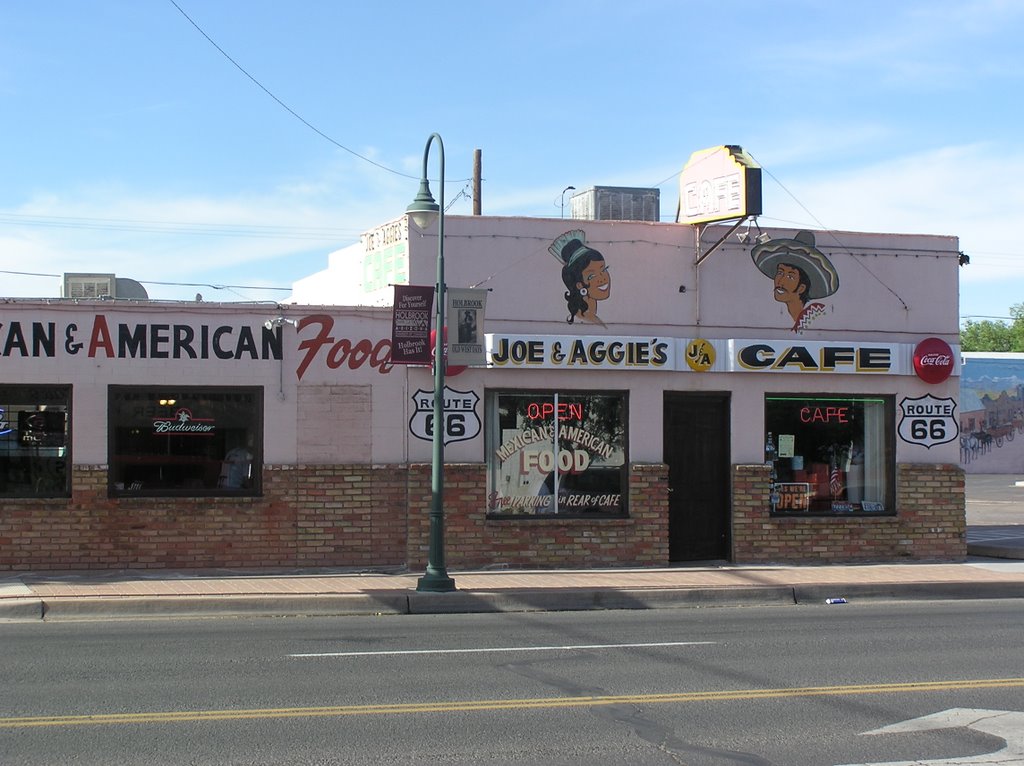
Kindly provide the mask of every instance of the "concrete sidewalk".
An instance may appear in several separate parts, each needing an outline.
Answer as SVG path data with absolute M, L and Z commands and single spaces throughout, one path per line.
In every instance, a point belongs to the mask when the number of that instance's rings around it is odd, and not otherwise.
M 1024 598 L 1024 562 L 972 559 L 963 563 L 790 566 L 722 566 L 570 571 L 501 571 L 451 572 L 458 590 L 449 594 L 420 593 L 415 590 L 419 573 L 376 573 L 335 570 L 301 571 L 174 571 L 132 570 L 86 573 L 27 573 L 0 579 L 0 620 L 56 620 L 176 617 L 377 615 L 564 610 L 676 608 L 684 607 L 821 603 L 830 598 L 859 599 Z
M 634 569 L 448 572 L 456 580 L 456 592 L 436 594 L 415 591 L 420 572 L 329 570 L 128 570 L 81 572 L 29 572 L 0 574 L 0 620 L 59 620 L 241 616 L 380 615 L 477 612 L 671 608 L 736 605 L 824 603 L 829 598 L 877 599 L 1024 598 L 1024 524 L 1024 489 L 1013 476 L 970 476 L 967 483 L 968 561 L 953 563 L 901 563 L 842 565 L 759 566 L 716 565 Z

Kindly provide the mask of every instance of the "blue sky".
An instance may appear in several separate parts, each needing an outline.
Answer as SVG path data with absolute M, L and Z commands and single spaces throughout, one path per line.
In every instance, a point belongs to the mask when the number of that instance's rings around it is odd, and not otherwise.
M 1010 305 L 1024 302 L 1024 242 L 1016 227 L 1024 201 L 1024 147 L 1021 143 L 1024 3 L 992 0 L 722 2 L 567 0 L 443 0 L 434 4 L 324 0 L 49 0 L 45 4 L 2 0 L 0 7 L 0 297 L 54 297 L 64 271 L 111 272 L 140 281 L 156 299 L 282 300 L 295 280 L 326 267 L 328 253 L 358 240 L 359 233 L 400 215 L 416 193 L 426 138 L 436 130 L 444 139 L 450 213 L 471 214 L 468 192 L 474 149 L 483 152 L 483 214 L 559 217 L 562 189 L 597 185 L 660 186 L 663 220 L 674 220 L 679 172 L 693 151 L 721 144 L 740 144 L 765 168 L 762 225 L 956 235 L 972 263 L 961 270 L 961 317 L 1008 317 Z

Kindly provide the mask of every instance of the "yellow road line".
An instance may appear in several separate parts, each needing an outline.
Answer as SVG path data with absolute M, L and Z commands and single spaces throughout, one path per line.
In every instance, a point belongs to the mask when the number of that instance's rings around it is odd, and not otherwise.
M 1023 687 L 1024 678 L 994 679 L 809 687 L 732 690 L 659 694 L 559 697 L 528 699 L 451 701 L 447 702 L 226 710 L 148 712 L 60 716 L 0 717 L 0 729 L 67 726 L 197 722 L 208 721 L 328 717 L 363 715 L 401 715 L 445 712 L 588 707 L 627 704 L 643 705 L 825 696 L 908 693 Z

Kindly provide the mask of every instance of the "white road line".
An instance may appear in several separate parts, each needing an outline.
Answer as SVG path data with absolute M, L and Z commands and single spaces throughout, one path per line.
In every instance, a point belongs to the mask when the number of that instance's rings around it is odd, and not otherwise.
M 664 647 L 713 645 L 717 642 L 703 641 L 684 642 L 631 643 L 613 644 L 548 646 L 504 647 L 461 649 L 395 650 L 389 651 L 302 653 L 287 655 L 293 658 L 344 657 L 389 656 L 435 654 L 457 654 L 546 651 L 559 651 L 607 649 Z

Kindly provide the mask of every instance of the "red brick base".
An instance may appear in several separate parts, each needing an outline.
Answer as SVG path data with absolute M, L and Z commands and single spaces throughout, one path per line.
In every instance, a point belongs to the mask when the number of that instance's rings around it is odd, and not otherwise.
M 964 474 L 960 466 L 945 464 L 899 464 L 896 477 L 896 516 L 771 517 L 768 470 L 764 465 L 740 465 L 734 467 L 733 490 L 733 560 L 738 563 L 803 563 L 913 560 L 963 560 L 966 556 L 965 490 Z
M 430 465 L 407 466 L 333 465 L 309 466 L 264 466 L 262 498 L 109 498 L 106 466 L 75 466 L 71 499 L 6 499 L 0 512 L 0 570 L 252 567 L 424 567 L 426 560 L 430 491 Z M 464 569 L 490 566 L 579 568 L 619 565 L 659 565 L 667 563 L 667 473 L 664 465 L 632 465 L 629 475 L 630 518 L 611 520 L 565 520 L 543 519 L 500 521 L 486 519 L 486 468 L 478 463 L 445 467 L 446 552 L 448 565 Z
M 431 498 L 429 464 L 405 465 L 265 466 L 262 498 L 108 498 L 106 466 L 75 466 L 71 499 L 5 500 L 0 511 L 0 570 L 116 569 L 120 568 L 389 567 L 420 569 L 426 565 Z M 966 555 L 964 476 L 958 465 L 898 465 L 896 516 L 770 517 L 767 473 L 764 465 L 734 466 L 732 516 L 732 559 L 738 563 L 804 563 L 911 560 L 962 560 Z M 503 566 L 518 568 L 585 568 L 611 566 L 667 566 L 669 526 L 667 466 L 635 464 L 629 470 L 629 518 L 601 520 L 540 518 L 488 519 L 486 513 L 486 467 L 481 464 L 449 464 L 445 468 L 446 565 L 458 570 Z
M 486 518 L 486 465 L 446 465 L 444 495 L 446 539 L 446 557 L 448 568 L 473 569 L 494 566 L 507 566 L 515 568 L 586 568 L 616 566 L 659 566 L 668 564 L 668 513 L 667 468 L 663 465 L 631 465 L 629 482 L 629 518 L 604 520 L 539 518 L 491 519 Z M 427 562 L 430 499 L 430 465 L 413 465 L 410 470 L 410 498 L 408 560 L 411 568 L 422 568 Z

